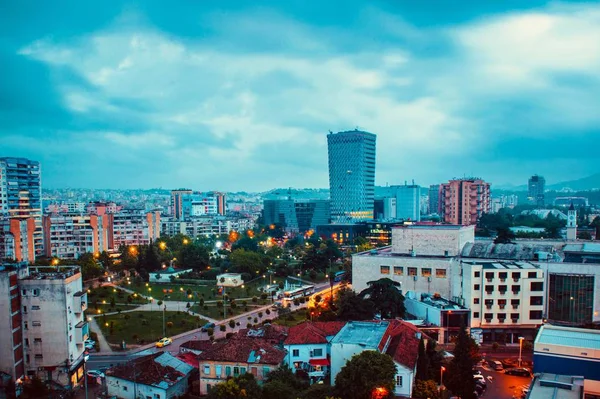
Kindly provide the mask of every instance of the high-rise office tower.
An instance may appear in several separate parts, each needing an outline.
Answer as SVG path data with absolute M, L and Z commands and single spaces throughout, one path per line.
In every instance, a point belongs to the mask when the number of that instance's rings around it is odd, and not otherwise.
M 438 185 L 430 185 L 429 190 L 429 200 L 428 198 L 429 206 L 429 213 L 431 214 L 435 214 L 439 213 L 439 190 L 440 186 Z
M 543 176 L 533 175 L 528 181 L 528 198 L 530 202 L 534 203 L 538 206 L 543 207 L 545 204 L 545 179 Z
M 349 223 L 354 221 L 373 220 L 375 171 L 376 159 L 376 134 L 356 130 L 328 134 L 327 138 L 328 144 L 329 176 L 331 204 L 331 217 L 333 223 Z
M 28 219 L 33 219 L 34 229 L 31 233 L 31 238 L 35 256 L 41 256 L 43 253 L 43 238 L 41 192 L 41 170 L 39 162 L 24 158 L 2 157 L 0 161 L 0 220 L 9 218 L 12 221 L 17 220 L 25 223 Z M 28 261 L 33 261 L 33 259 L 28 259 Z
M 489 213 L 491 209 L 490 184 L 480 179 L 474 178 L 464 178 L 450 181 L 440 185 L 440 193 L 439 198 L 443 221 L 447 223 L 458 225 L 475 225 L 483 213 Z

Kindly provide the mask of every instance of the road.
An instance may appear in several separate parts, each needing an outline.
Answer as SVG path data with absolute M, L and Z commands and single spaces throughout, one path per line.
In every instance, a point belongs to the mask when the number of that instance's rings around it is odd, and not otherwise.
M 484 362 L 476 367 L 480 370 L 487 381 L 487 389 L 482 397 L 492 399 L 504 399 L 521 398 L 522 388 L 528 388 L 532 378 L 508 375 L 507 375 L 502 371 L 494 371 Z M 498 360 L 498 357 L 490 357 L 485 360 Z
M 87 363 L 88 370 L 92 370 L 104 367 L 109 367 L 126 362 L 136 357 L 164 350 L 174 354 L 179 353 L 180 345 L 191 340 L 209 340 L 208 334 L 200 329 L 196 329 L 177 336 L 173 337 L 173 344 L 163 349 L 157 349 L 151 344 L 125 352 L 118 352 L 102 351 L 99 353 L 90 353 L 90 357 Z M 277 313 L 271 309 L 272 304 L 269 304 L 238 316 L 219 321 L 215 321 L 216 327 L 214 330 L 214 335 L 215 339 L 225 338 L 226 332 L 235 332 L 245 328 L 250 321 L 254 325 L 253 319 L 257 318 L 259 322 L 274 319 L 278 317 Z M 329 293 L 330 287 L 329 282 L 318 284 L 315 285 L 315 295 L 319 294 L 323 297 Z M 295 307 L 291 302 L 291 310 L 294 311 L 304 308 L 308 306 L 308 301 Z M 240 323 L 239 327 L 237 326 L 233 329 L 228 326 L 229 320 L 233 320 Z M 219 325 L 226 325 L 227 327 L 225 332 L 220 331 Z M 266 309 L 270 309 L 271 313 L 268 317 L 265 313 Z M 263 314 L 262 318 L 257 317 L 259 312 Z

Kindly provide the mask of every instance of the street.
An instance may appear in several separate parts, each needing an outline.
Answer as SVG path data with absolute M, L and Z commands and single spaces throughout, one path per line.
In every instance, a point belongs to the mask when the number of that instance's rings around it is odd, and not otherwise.
M 481 370 L 482 374 L 486 379 L 487 383 L 487 388 L 482 397 L 492 399 L 504 399 L 521 398 L 523 388 L 528 388 L 532 378 L 508 375 L 507 375 L 502 371 L 495 371 L 491 369 L 485 361 L 476 367 Z M 490 357 L 485 360 L 498 359 L 497 357 Z

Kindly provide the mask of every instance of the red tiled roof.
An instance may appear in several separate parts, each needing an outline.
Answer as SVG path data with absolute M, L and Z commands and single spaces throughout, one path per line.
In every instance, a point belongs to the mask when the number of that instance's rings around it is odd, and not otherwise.
M 328 342 L 326 337 L 337 334 L 346 323 L 337 321 L 329 322 L 312 322 L 308 321 L 295 326 L 294 326 L 289 329 L 288 336 L 284 342 L 287 345 L 317 344 L 326 343 Z
M 114 377 L 130 381 L 137 381 L 137 383 L 147 385 L 158 385 L 164 382 L 169 385 L 173 384 L 186 375 L 168 365 L 161 364 L 157 359 L 162 356 L 162 363 L 167 362 L 175 357 L 167 352 L 158 352 L 146 356 L 140 357 L 136 359 L 114 367 L 106 371 L 107 377 Z
M 280 341 L 283 341 L 288 334 L 288 327 L 274 324 L 266 324 L 259 327 L 254 328 L 250 329 L 240 329 L 239 334 L 235 334 L 234 337 L 245 336 L 256 338 L 260 338 L 265 339 L 271 341 L 275 343 L 280 343 Z
M 181 353 L 176 355 L 177 358 L 188 364 L 196 369 L 200 368 L 199 367 L 198 355 L 196 355 L 192 353 L 186 352 L 188 353 Z
M 208 349 L 213 346 L 213 342 L 208 340 L 190 340 L 180 345 L 181 348 L 183 348 L 191 350 L 204 351 Z
M 419 339 L 416 334 L 420 333 L 419 329 L 413 325 L 399 320 L 389 320 L 390 323 L 378 347 L 381 353 L 389 340 L 389 344 L 385 353 L 391 356 L 394 360 L 410 369 L 414 368 L 417 362 L 418 354 Z
M 277 348 L 267 340 L 259 338 L 252 338 L 238 335 L 235 339 L 231 339 L 223 341 L 217 342 L 210 348 L 198 355 L 199 362 L 204 360 L 225 361 L 245 363 L 266 364 L 277 365 L 282 362 L 286 354 L 285 350 Z

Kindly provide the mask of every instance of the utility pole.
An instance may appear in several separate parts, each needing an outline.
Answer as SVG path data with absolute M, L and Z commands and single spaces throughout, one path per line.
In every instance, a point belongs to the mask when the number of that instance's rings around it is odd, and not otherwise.
M 227 287 L 223 286 L 223 298 L 224 314 L 224 321 L 226 318 L 226 288 Z
M 166 304 L 163 303 L 163 337 L 166 337 L 166 329 L 165 318 Z

